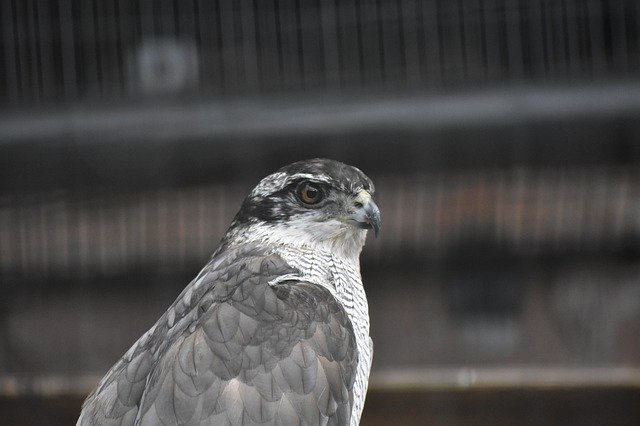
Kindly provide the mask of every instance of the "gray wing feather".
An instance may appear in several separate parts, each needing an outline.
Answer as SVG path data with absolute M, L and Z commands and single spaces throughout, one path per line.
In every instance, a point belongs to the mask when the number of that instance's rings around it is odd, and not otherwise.
M 274 279 L 297 272 L 277 256 L 264 254 L 248 245 L 218 256 L 183 292 L 153 328 L 115 365 L 85 402 L 78 424 L 231 424 L 348 424 L 353 400 L 353 389 L 357 360 L 357 352 L 353 328 L 344 310 L 326 289 L 308 282 L 292 279 L 270 286 Z

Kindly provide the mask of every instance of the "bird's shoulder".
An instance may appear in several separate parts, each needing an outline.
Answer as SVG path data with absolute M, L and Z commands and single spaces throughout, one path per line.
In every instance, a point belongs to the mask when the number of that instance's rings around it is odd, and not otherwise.
M 236 424 L 273 420 L 314 422 L 325 417 L 341 423 L 349 417 L 357 359 L 357 352 L 353 328 L 345 311 L 327 289 L 306 280 L 279 255 L 252 245 L 246 245 L 218 253 L 185 289 L 162 317 L 127 353 L 113 368 L 85 404 L 92 418 L 134 419 L 173 423 L 219 419 Z

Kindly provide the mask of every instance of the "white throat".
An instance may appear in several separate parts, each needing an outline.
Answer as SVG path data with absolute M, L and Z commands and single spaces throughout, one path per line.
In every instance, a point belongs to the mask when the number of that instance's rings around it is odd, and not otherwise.
M 307 218 L 297 218 L 293 217 L 285 223 L 272 224 L 261 222 L 252 223 L 245 227 L 233 230 L 231 234 L 227 237 L 232 244 L 236 244 L 253 241 L 275 247 L 286 246 L 301 249 L 300 256 L 308 249 L 333 255 L 350 263 L 359 264 L 359 257 L 365 242 L 367 231 L 337 220 L 314 221 Z

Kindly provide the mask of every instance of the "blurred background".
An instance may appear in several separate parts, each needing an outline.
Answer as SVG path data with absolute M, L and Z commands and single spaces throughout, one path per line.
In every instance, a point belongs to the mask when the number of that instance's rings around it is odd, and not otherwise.
M 362 259 L 376 353 L 363 424 L 502 425 L 639 425 L 640 419 L 640 2 L 629 0 L 0 0 L 0 410 L 3 424 L 72 424 L 83 398 L 120 355 L 153 323 L 208 260 L 244 197 L 260 178 L 289 162 L 317 156 L 334 158 L 359 167 L 375 181 L 384 222 L 379 238 L 369 240 Z

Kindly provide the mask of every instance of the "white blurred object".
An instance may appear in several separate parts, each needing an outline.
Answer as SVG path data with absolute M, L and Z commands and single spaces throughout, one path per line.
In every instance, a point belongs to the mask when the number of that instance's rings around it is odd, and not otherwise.
M 131 87 L 134 92 L 141 92 L 147 95 L 175 94 L 195 87 L 198 81 L 198 53 L 195 44 L 168 38 L 143 40 L 134 53 L 132 62 L 134 66 L 133 79 Z

